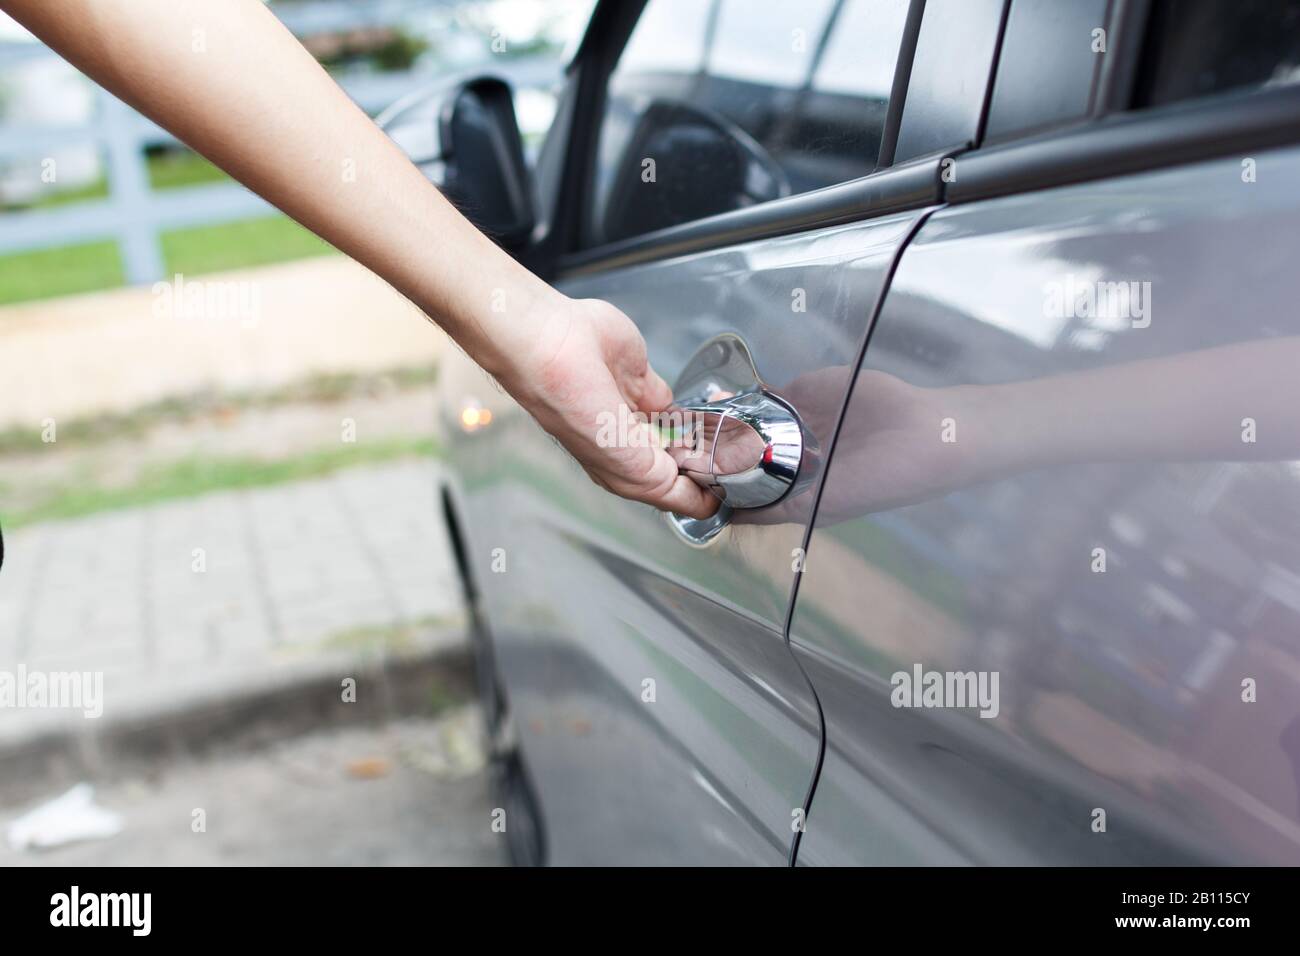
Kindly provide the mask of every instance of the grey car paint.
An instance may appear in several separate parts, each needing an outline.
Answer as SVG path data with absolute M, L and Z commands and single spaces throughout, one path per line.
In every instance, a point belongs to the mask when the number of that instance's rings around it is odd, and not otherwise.
M 826 755 L 797 857 L 800 864 L 1300 862 L 1300 469 L 1300 320 L 1294 250 L 1300 243 L 1300 150 L 1288 149 L 949 208 L 932 215 L 905 251 L 877 322 L 828 471 L 794 611 L 790 638 L 817 691 L 826 719 Z M 999 673 L 998 714 L 984 719 L 974 708 L 895 706 L 894 691 L 917 665 L 936 672 Z M 1093 305 L 1073 296 L 1089 285 L 1100 293 Z M 1135 299 L 1096 283 L 1130 283 Z
M 455 510 L 462 517 L 470 570 L 480 589 L 517 742 L 536 792 L 551 863 L 785 864 L 819 753 L 820 729 L 816 704 L 783 636 L 796 565 L 812 511 L 811 483 L 785 501 L 780 522 L 734 522 L 703 549 L 689 546 L 651 508 L 615 498 L 597 486 L 514 404 L 464 367 L 445 382 L 449 408 L 471 402 L 491 410 L 491 424 L 458 435 L 449 457 L 456 463 Z M 840 391 L 818 393 L 830 408 L 841 406 L 887 272 L 921 213 L 910 212 L 626 268 L 561 284 L 566 294 L 608 299 L 637 320 L 657 371 L 672 382 L 701 347 L 721 333 L 735 333 L 749 344 L 764 380 L 778 394 L 798 394 L 801 382 L 830 374 Z M 813 422 L 807 436 L 814 445 L 830 436 Z

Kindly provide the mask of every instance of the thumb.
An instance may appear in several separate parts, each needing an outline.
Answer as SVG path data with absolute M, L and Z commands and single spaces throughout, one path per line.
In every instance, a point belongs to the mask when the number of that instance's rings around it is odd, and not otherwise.
M 638 404 L 639 410 L 648 413 L 658 412 L 670 408 L 673 403 L 673 396 L 672 391 L 662 377 L 651 367 L 647 366 L 644 378 L 644 384 L 640 400 Z

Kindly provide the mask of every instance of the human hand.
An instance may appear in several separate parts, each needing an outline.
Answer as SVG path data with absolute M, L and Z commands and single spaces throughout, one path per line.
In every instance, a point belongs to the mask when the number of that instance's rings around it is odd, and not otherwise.
M 629 318 L 611 304 L 597 299 L 575 300 L 556 294 L 531 311 L 528 322 L 520 324 L 532 343 L 515 348 L 516 356 L 497 375 L 503 386 L 575 458 L 597 485 L 623 497 L 694 518 L 705 518 L 717 511 L 718 499 L 683 474 L 646 421 L 635 420 L 616 432 L 630 440 L 613 442 L 607 441 L 609 416 L 625 416 L 639 411 L 644 417 L 668 410 L 673 402 L 670 388 L 648 363 L 644 339 Z

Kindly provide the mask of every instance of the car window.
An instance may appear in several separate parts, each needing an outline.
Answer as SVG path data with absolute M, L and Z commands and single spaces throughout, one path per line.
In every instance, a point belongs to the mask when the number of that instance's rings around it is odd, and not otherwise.
M 970 145 L 976 140 L 988 82 L 997 51 L 1005 0 L 926 0 L 900 123 L 894 163 Z
M 1288 85 L 1300 82 L 1300 0 L 1235 0 L 1230 4 L 1217 0 L 1152 0 L 1145 53 L 1138 75 L 1135 107 L 1155 106 L 1232 90 Z
M 593 246 L 860 177 L 875 169 L 909 0 L 725 0 L 650 0 L 611 74 L 598 134 L 592 192 L 584 229 L 584 245 Z
M 996 69 L 996 78 L 983 142 L 994 141 L 1022 135 L 1085 117 L 1088 113 L 1093 82 L 1105 51 L 1105 31 L 1108 0 L 1071 0 L 1067 3 L 1045 3 L 1040 0 L 1012 0 Z
M 783 3 L 772 0 L 721 0 L 707 66 L 710 75 L 750 81 L 759 84 L 790 89 L 801 86 L 808 75 L 816 50 L 816 41 L 834 5 L 832 0 L 805 0 L 800 4 Z M 810 27 L 815 34 L 809 37 Z

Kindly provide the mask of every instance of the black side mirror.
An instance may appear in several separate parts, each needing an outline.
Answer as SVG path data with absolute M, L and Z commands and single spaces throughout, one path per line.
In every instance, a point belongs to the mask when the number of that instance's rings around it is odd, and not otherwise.
M 531 185 L 509 84 L 497 78 L 486 75 L 404 99 L 383 113 L 376 121 L 474 225 L 510 252 L 518 252 L 526 246 L 536 225 Z
M 510 87 L 500 79 L 484 77 L 461 84 L 447 101 L 440 119 L 446 176 L 444 190 L 472 222 L 506 248 L 518 248 L 527 242 L 536 223 L 528 173 Z
M 716 113 L 676 101 L 654 100 L 641 112 L 619 162 L 602 220 L 605 241 L 615 241 L 789 195 L 791 190 L 786 173 L 767 151 L 740 127 Z M 654 180 L 647 179 L 648 160 L 654 160 Z

